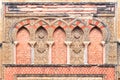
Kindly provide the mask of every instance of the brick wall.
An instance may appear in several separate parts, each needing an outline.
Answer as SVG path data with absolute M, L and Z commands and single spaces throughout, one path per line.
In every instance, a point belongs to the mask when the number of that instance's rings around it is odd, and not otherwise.
M 66 36 L 65 38 L 65 31 L 64 33 L 63 29 L 58 27 L 53 34 L 54 43 L 52 49 L 52 63 L 55 64 L 66 64 L 67 62 L 66 58 L 67 60 L 67 52 L 66 49 L 67 51 L 66 47 L 65 42 L 64 44 L 65 40 Z
M 103 62 L 103 48 L 101 44 L 102 40 L 102 34 L 100 30 L 96 28 L 93 28 L 90 33 L 89 36 L 90 40 L 90 44 L 88 48 L 88 63 L 93 64 L 102 64 Z
M 31 57 L 30 52 L 30 46 L 28 42 L 30 38 L 29 37 L 29 33 L 25 28 L 21 28 L 18 32 L 17 34 L 17 38 L 18 44 L 16 48 L 16 63 L 19 64 L 30 64 L 31 60 L 30 62 Z
M 46 73 L 46 76 L 49 75 L 55 75 L 66 74 L 70 74 L 68 75 L 73 74 L 78 74 L 76 75 L 80 74 L 83 75 L 81 74 L 88 75 L 102 75 L 104 78 L 104 80 L 115 80 L 115 72 L 114 74 L 115 69 L 112 67 L 99 67 L 95 66 L 91 67 L 84 67 L 86 66 L 82 67 L 76 67 L 78 66 L 74 67 L 37 67 L 33 66 L 35 67 L 6 67 L 4 71 L 4 77 L 5 79 L 3 80 L 14 80 L 16 74 L 17 77 L 17 74 L 23 74 L 25 76 L 24 74 L 28 74 L 29 75 L 33 74 L 34 75 L 36 74 L 43 75 L 45 76 Z

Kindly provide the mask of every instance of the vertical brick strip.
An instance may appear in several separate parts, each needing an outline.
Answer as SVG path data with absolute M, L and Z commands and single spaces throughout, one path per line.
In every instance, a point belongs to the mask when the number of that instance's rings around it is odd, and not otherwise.
M 90 43 L 88 51 L 88 63 L 93 64 L 102 64 L 103 62 L 103 47 L 100 45 L 103 37 L 101 31 L 100 33 L 99 29 L 95 28 L 93 28 L 89 35 Z
M 16 49 L 16 63 L 19 64 L 29 64 L 30 62 L 30 46 L 28 45 L 29 37 L 29 33 L 25 28 L 21 28 L 18 33 L 17 35 L 17 39 L 19 43 L 19 44 Z
M 66 52 L 67 49 L 64 43 L 65 39 L 65 31 L 64 33 L 63 29 L 59 28 L 57 28 L 54 33 L 53 38 L 54 36 L 54 44 L 52 48 L 52 63 L 55 64 L 66 64 L 67 60 L 67 50 Z

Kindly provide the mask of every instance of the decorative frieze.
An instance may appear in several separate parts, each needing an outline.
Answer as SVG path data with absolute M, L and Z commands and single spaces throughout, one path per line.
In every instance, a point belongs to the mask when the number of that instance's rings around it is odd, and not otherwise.
M 54 16 L 57 14 L 57 16 L 69 16 L 66 14 L 82 14 L 84 13 L 97 15 L 95 14 L 115 14 L 115 3 L 91 3 L 87 2 L 89 3 L 64 3 L 66 2 L 58 3 L 49 3 L 45 2 L 47 3 L 5 3 L 5 8 L 6 6 L 5 11 L 6 13 L 4 14 L 26 14 L 30 13 L 41 14 L 45 16 L 51 16 L 51 13 L 53 17 Z M 49 5 L 46 5 L 47 4 Z

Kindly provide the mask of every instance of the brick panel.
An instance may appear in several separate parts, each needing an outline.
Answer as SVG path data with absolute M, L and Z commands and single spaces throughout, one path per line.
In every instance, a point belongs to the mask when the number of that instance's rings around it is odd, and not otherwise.
M 79 75 L 77 74 L 86 75 L 102 75 L 104 76 L 104 80 L 115 80 L 115 71 L 113 67 L 100 67 L 95 66 L 91 67 L 6 67 L 4 70 L 4 77 L 5 79 L 3 80 L 14 80 L 15 75 L 18 74 L 26 74 L 30 75 L 28 74 L 36 75 L 34 74 L 45 75 L 53 75 L 57 74 L 55 75 L 65 74 L 69 74 L 73 75 L 75 74 Z
M 66 62 L 67 56 L 66 45 L 64 44 L 65 38 L 65 33 L 61 28 L 57 28 L 54 33 L 53 38 L 54 36 L 54 44 L 52 48 L 52 63 L 55 64 L 66 64 L 67 60 Z
M 30 47 L 28 43 L 29 39 L 29 32 L 24 28 L 20 29 L 20 30 L 17 35 L 18 44 L 16 50 L 16 63 L 19 64 L 29 64 L 30 62 Z
M 88 63 L 93 64 L 102 64 L 103 62 L 103 48 L 101 44 L 102 39 L 102 35 L 100 31 L 98 30 L 100 29 L 94 28 L 93 28 L 89 35 L 90 43 L 88 50 Z
M 67 77 L 63 77 L 59 76 L 61 77 L 17 77 L 17 80 L 103 80 L 103 78 L 101 77 L 70 77 L 72 76 Z

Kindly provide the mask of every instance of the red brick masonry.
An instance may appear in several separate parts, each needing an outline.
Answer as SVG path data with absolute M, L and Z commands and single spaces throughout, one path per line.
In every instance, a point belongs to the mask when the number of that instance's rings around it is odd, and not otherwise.
M 9 66 L 5 65 L 4 73 L 4 77 L 5 79 L 3 80 L 14 80 L 15 76 L 19 74 L 31 74 L 29 75 L 34 74 L 38 74 L 36 75 L 40 74 L 44 75 L 45 74 L 51 75 L 56 74 L 75 74 L 79 75 L 77 74 L 82 75 L 102 75 L 104 79 L 105 80 L 115 80 L 115 68 L 112 66 L 113 67 L 109 66 L 110 67 L 106 66 L 108 67 L 104 66 L 88 66 L 90 65 L 86 66 L 85 65 L 81 66 L 54 66 L 56 67 L 52 66 L 42 66 L 36 65 L 38 66 L 32 65 L 27 65 L 29 66 L 24 65 L 20 66 L 22 65 L 16 66 L 17 65 Z

